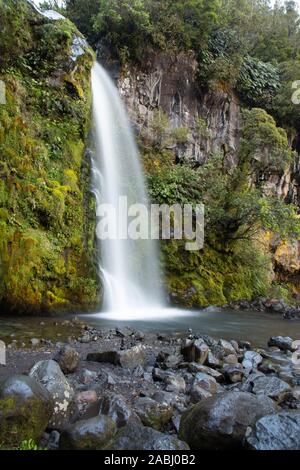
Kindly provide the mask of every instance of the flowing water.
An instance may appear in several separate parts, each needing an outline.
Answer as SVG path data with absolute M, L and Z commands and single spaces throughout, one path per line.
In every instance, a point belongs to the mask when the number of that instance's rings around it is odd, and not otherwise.
M 153 240 L 131 240 L 126 238 L 127 220 L 121 220 L 128 212 L 123 204 L 127 203 L 128 207 L 133 204 L 143 204 L 148 208 L 148 201 L 144 179 L 141 167 L 139 153 L 125 109 L 118 92 L 110 77 L 100 64 L 96 63 L 93 68 L 92 73 L 93 108 L 95 131 L 96 154 L 93 160 L 93 189 L 97 203 L 97 214 L 103 217 L 105 213 L 100 214 L 100 208 L 107 204 L 114 208 L 116 216 L 120 210 L 121 219 L 117 226 L 118 234 L 112 239 L 100 240 L 100 248 L 99 271 L 102 277 L 104 285 L 104 303 L 103 307 L 105 311 L 120 314 L 125 318 L 134 312 L 141 314 L 144 310 L 150 311 L 162 305 L 163 300 L 157 250 Z

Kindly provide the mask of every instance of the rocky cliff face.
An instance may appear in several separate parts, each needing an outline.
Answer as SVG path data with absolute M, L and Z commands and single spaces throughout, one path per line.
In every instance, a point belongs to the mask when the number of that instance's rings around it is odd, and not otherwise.
M 197 70 L 197 62 L 192 54 L 179 54 L 176 58 L 162 53 L 151 57 L 141 70 L 135 69 L 126 69 L 118 79 L 119 90 L 128 108 L 131 119 L 138 131 L 151 139 L 151 128 L 150 124 L 154 117 L 155 109 L 160 108 L 169 116 L 169 127 L 171 131 L 177 128 L 188 128 L 187 141 L 179 147 L 179 152 L 201 163 L 207 159 L 212 152 L 221 151 L 225 154 L 229 161 L 233 160 L 239 143 L 240 133 L 240 108 L 237 98 L 232 94 L 221 91 L 213 93 L 204 93 L 198 88 L 196 76 Z
M 211 92 L 200 90 L 197 84 L 197 62 L 193 55 L 181 54 L 175 57 L 171 57 L 167 54 L 160 53 L 149 58 L 146 64 L 138 68 L 125 68 L 122 72 L 115 75 L 120 92 L 126 104 L 131 119 L 138 133 L 151 142 L 154 138 L 151 126 L 156 111 L 159 107 L 165 112 L 169 119 L 169 131 L 179 128 L 187 128 L 187 141 L 180 144 L 172 144 L 178 160 L 184 155 L 195 160 L 200 163 L 207 160 L 212 153 L 222 152 L 229 167 L 235 164 L 241 136 L 242 119 L 241 112 L 241 103 L 235 94 L 226 90 L 218 90 Z M 288 202 L 292 202 L 300 207 L 300 180 L 299 175 L 300 163 L 299 158 L 288 171 L 263 175 L 265 190 L 266 194 L 276 193 Z M 285 272 L 289 275 L 299 272 L 300 259 L 298 243 L 280 245 L 280 240 L 274 239 L 269 249 L 275 253 L 275 263 L 278 269 Z

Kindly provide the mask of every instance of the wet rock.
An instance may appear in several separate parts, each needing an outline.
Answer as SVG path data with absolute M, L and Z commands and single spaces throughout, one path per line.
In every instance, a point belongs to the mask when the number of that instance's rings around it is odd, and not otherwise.
M 142 423 L 146 426 L 148 426 L 158 430 L 162 430 L 166 424 L 170 421 L 173 412 L 173 408 L 171 404 L 161 403 L 149 397 L 141 397 L 136 399 L 134 403 L 134 410 L 141 420 Z
M 254 351 L 246 351 L 244 355 L 244 358 L 242 362 L 243 367 L 249 371 L 254 370 L 252 369 L 257 369 L 257 367 L 261 364 L 263 360 L 262 356 L 258 353 Z
M 119 365 L 124 368 L 134 368 L 139 365 L 143 365 L 145 362 L 145 350 L 144 346 L 139 344 L 129 349 L 118 351 L 113 350 L 111 351 L 97 352 L 88 354 L 87 359 L 88 361 L 99 362 L 104 362 L 111 363 L 115 365 Z
M 188 366 L 188 370 L 189 368 L 190 372 L 195 373 L 202 372 L 211 376 L 218 382 L 220 383 L 223 382 L 224 378 L 222 373 L 214 369 L 207 366 L 195 363 L 189 363 Z
M 198 339 L 194 340 L 186 340 L 182 346 L 181 351 L 185 361 L 190 362 L 196 362 L 202 364 L 204 364 L 207 359 L 209 351 L 209 348 L 207 344 L 201 339 Z
M 280 412 L 267 416 L 265 416 L 258 420 L 252 428 L 248 430 L 246 440 L 246 446 L 253 450 L 300 450 L 300 411 L 280 411 Z
M 236 353 L 235 349 L 230 342 L 223 339 L 220 339 L 219 341 L 219 345 L 220 345 L 224 352 L 224 356 L 233 355 L 231 354 L 235 355 Z
M 98 399 L 97 394 L 95 390 L 90 390 L 86 391 L 80 392 L 75 395 L 75 402 L 80 405 L 83 404 L 90 404 L 97 403 Z
M 220 361 L 213 353 L 209 351 L 208 356 L 206 362 L 206 364 L 210 367 L 216 368 L 220 366 Z
M 46 388 L 52 397 L 53 403 L 53 412 L 49 423 L 49 427 L 54 429 L 61 430 L 67 425 L 68 425 L 72 417 L 75 413 L 77 409 L 74 402 L 74 391 L 62 372 L 58 363 L 52 360 L 39 361 L 34 365 L 29 374 L 32 377 Z
M 99 413 L 110 417 L 116 424 L 118 428 L 125 426 L 129 420 L 133 420 L 136 419 L 136 415 L 131 408 L 126 402 L 123 396 L 116 394 L 112 394 L 110 393 L 103 396 L 100 401 L 100 406 Z
M 244 350 L 251 350 L 251 343 L 247 341 L 238 341 L 239 348 L 240 348 Z
M 219 449 L 237 449 L 242 447 L 243 440 L 247 427 L 252 425 L 261 417 L 274 412 L 275 408 L 271 399 L 265 396 L 257 397 L 253 394 L 242 392 L 224 392 L 202 401 L 183 414 L 180 426 L 179 437 L 189 444 L 192 450 Z
M 87 420 L 78 421 L 70 426 L 61 434 L 60 441 L 60 450 L 102 450 L 113 437 L 116 431 L 116 424 L 110 417 L 101 415 Z
M 179 440 L 176 436 L 164 434 L 152 428 L 130 423 L 119 431 L 115 437 L 108 445 L 105 449 L 114 450 L 163 450 L 167 451 L 178 450 L 188 450 L 189 448 L 187 444 Z
M 89 369 L 84 369 L 79 379 L 80 382 L 86 385 L 89 384 L 93 382 L 97 379 L 98 375 L 96 372 L 88 370 Z
M 190 397 L 192 403 L 196 403 L 201 400 L 208 398 L 217 393 L 221 388 L 215 379 L 211 376 L 202 372 L 196 374 L 194 381 L 190 390 Z
M 185 393 L 186 389 L 186 385 L 185 380 L 181 376 L 173 374 L 169 374 L 171 375 L 166 376 L 164 380 L 164 381 L 166 385 L 166 390 L 170 392 L 183 393 Z
M 250 375 L 244 385 L 245 389 L 247 386 L 247 390 L 255 394 L 260 396 L 264 395 L 269 397 L 277 401 L 279 401 L 290 391 L 291 387 L 285 382 L 275 376 L 268 376 L 255 374 L 254 376 Z
M 80 358 L 79 354 L 76 350 L 76 349 L 68 345 L 64 345 L 57 353 L 54 358 L 54 359 L 59 365 L 61 369 L 65 374 L 72 373 L 76 371 L 78 367 L 80 362 Z
M 51 416 L 52 406 L 51 396 L 45 388 L 30 377 L 22 375 L 9 377 L 0 387 L 0 442 L 3 447 L 7 446 L 10 448 L 18 445 L 24 440 L 33 439 L 37 441 L 41 437 L 47 426 Z
M 183 358 L 181 355 L 174 354 L 170 354 L 161 352 L 157 357 L 156 361 L 160 366 L 160 367 L 164 369 L 175 368 L 182 362 Z
M 133 331 L 130 327 L 126 327 L 120 328 L 122 327 L 117 327 L 115 331 L 117 336 L 124 338 L 129 337 L 133 335 Z
M 222 371 L 224 374 L 227 382 L 234 384 L 242 381 L 244 375 L 243 366 L 240 364 L 236 364 L 232 365 L 228 364 L 223 367 Z
M 50 433 L 47 446 L 49 450 L 58 450 L 59 448 L 60 433 L 58 431 L 54 430 Z
M 283 351 L 290 351 L 292 352 L 296 350 L 298 348 L 293 347 L 293 341 L 290 337 L 276 336 L 273 337 L 272 336 L 268 342 L 268 346 L 271 347 L 275 346 L 276 347 Z
M 230 354 L 226 356 L 223 359 L 224 363 L 227 364 L 232 364 L 230 365 L 236 364 L 238 363 L 238 359 L 236 355 L 237 354 Z

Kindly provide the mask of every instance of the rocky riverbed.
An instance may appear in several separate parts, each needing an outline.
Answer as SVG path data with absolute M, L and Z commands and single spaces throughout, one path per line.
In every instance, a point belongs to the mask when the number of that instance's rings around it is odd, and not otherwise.
M 129 327 L 99 330 L 76 318 L 63 322 L 69 335 L 58 342 L 45 338 L 41 339 L 31 338 L 30 344 L 12 344 L 7 351 L 7 366 L 0 366 L 0 443 L 2 448 L 17 448 L 31 438 L 41 448 L 51 449 L 168 450 L 235 449 L 300 449 L 300 367 L 296 350 L 297 346 L 290 337 L 271 337 L 264 350 L 255 348 L 247 341 L 229 341 L 204 335 L 194 335 L 191 330 L 182 335 L 144 333 Z

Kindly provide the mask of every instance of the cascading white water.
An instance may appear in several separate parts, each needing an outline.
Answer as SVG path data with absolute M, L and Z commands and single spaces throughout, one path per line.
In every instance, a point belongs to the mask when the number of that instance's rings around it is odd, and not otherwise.
M 95 128 L 96 154 L 93 160 L 93 189 L 98 204 L 110 204 L 118 210 L 120 197 L 127 196 L 128 204 L 140 204 L 149 205 L 137 147 L 125 109 L 118 92 L 107 72 L 96 62 L 92 71 L 93 109 Z M 155 242 L 150 239 L 146 240 L 137 240 L 123 239 L 119 236 L 114 239 L 102 240 L 100 246 L 101 256 L 99 260 L 99 267 L 104 283 L 104 310 L 111 312 L 124 313 L 124 317 L 137 309 L 142 316 L 143 311 L 158 307 L 163 305 L 161 283 L 158 258 Z

